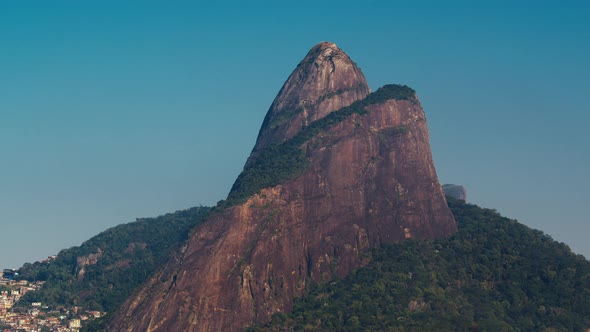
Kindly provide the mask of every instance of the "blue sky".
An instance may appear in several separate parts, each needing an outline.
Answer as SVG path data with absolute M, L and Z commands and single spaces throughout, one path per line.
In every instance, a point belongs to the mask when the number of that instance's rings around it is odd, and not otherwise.
M 114 225 L 198 205 L 211 205 L 225 197 L 250 152 L 267 109 L 286 78 L 313 45 L 321 41 L 334 41 L 361 67 L 373 90 L 386 83 L 404 83 L 416 89 L 427 115 L 436 167 L 441 182 L 466 185 L 470 202 L 489 207 L 570 245 L 575 252 L 590 256 L 590 226 L 585 208 L 590 205 L 589 149 L 590 44 L 590 8 L 586 1 L 375 1 L 223 2 L 214 4 L 185 1 L 104 1 L 90 4 L 78 1 L 22 1 L 0 4 L 0 235 L 0 267 L 17 267 L 77 244 Z

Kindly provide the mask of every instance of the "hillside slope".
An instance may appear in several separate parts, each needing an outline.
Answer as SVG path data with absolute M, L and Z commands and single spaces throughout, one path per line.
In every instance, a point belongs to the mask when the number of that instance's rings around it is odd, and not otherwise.
M 56 259 L 49 262 L 26 263 L 20 270 L 20 278 L 32 281 L 47 281 L 39 291 L 27 293 L 20 302 L 23 307 L 33 302 L 40 302 L 51 307 L 65 306 L 70 307 L 75 305 L 90 310 L 111 311 L 118 307 L 132 292 L 137 286 L 141 285 L 156 268 L 165 259 L 185 241 L 191 228 L 201 221 L 208 211 L 208 207 L 195 207 L 190 209 L 179 211 L 154 218 L 143 218 L 136 221 L 111 228 L 95 236 L 79 246 L 63 250 L 57 255 Z
M 573 254 L 565 244 L 556 242 L 543 233 L 501 216 L 495 211 L 447 198 L 458 224 L 459 231 L 450 238 L 430 241 L 407 241 L 399 244 L 383 246 L 372 251 L 370 263 L 342 280 L 325 284 L 296 301 L 293 312 L 288 315 L 278 314 L 273 317 L 272 323 L 252 330 L 275 331 L 356 331 L 360 329 L 367 331 L 584 331 L 590 327 L 590 262 L 582 256 Z

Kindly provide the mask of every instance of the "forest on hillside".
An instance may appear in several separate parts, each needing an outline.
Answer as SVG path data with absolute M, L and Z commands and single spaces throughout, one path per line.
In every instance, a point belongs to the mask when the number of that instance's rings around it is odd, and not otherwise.
M 141 218 L 136 221 L 111 228 L 90 239 L 79 246 L 62 250 L 53 261 L 28 263 L 19 269 L 20 278 L 32 281 L 46 281 L 39 291 L 26 293 L 19 303 L 20 306 L 28 306 L 32 302 L 41 302 L 51 308 L 78 306 L 88 310 L 111 311 L 117 308 L 138 286 L 142 284 L 169 255 L 183 243 L 192 228 L 203 219 L 210 209 L 206 207 L 196 207 L 153 218 Z
M 574 254 L 567 245 L 555 241 L 549 236 L 502 216 L 495 211 L 448 198 L 449 205 L 458 223 L 459 232 L 447 239 L 421 241 L 413 240 L 373 249 L 371 263 L 341 280 L 333 281 L 310 290 L 304 297 L 296 300 L 292 313 L 274 315 L 271 323 L 265 326 L 253 326 L 251 331 L 411 331 L 585 331 L 590 325 L 590 262 L 580 255 Z
M 296 299 L 292 313 L 275 314 L 270 324 L 250 327 L 251 331 L 454 331 L 585 331 L 590 325 L 590 262 L 580 255 L 574 254 L 567 245 L 554 241 L 550 236 L 502 216 L 494 210 L 486 209 L 448 197 L 448 203 L 457 221 L 459 231 L 448 239 L 409 241 L 372 249 L 370 263 L 345 278 L 312 287 L 303 298 Z M 63 250 L 53 262 L 27 264 L 20 269 L 21 278 L 48 281 L 40 291 L 28 293 L 23 302 L 40 301 L 54 307 L 77 305 L 90 309 L 113 311 L 187 238 L 190 229 L 205 218 L 208 208 L 198 207 L 154 218 L 148 218 L 109 229 L 77 247 Z M 96 254 L 100 247 L 102 254 L 95 264 L 85 266 L 84 276 L 80 280 L 78 258 Z M 86 326 L 86 331 L 101 331 L 104 319 Z

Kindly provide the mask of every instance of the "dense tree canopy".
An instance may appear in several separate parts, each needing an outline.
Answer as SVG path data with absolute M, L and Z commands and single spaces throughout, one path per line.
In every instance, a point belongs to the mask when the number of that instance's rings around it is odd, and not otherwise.
M 137 286 L 141 285 L 163 260 L 167 258 L 186 239 L 190 229 L 203 219 L 209 209 L 205 207 L 197 207 L 153 218 L 139 219 L 135 222 L 117 226 L 107 230 L 85 242 L 80 246 L 62 250 L 53 261 L 26 264 L 19 270 L 20 278 L 32 281 L 46 281 L 41 290 L 27 293 L 18 304 L 26 306 L 33 302 L 40 302 L 51 307 L 65 306 L 69 307 L 75 305 L 91 310 L 111 311 L 123 302 Z

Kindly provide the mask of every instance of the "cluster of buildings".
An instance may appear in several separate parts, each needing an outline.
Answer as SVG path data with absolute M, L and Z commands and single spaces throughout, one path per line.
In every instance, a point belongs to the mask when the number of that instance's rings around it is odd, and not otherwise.
M 78 332 L 85 321 L 101 317 L 102 313 L 97 311 L 85 311 L 78 307 L 51 309 L 39 302 L 30 303 L 25 306 L 15 306 L 21 297 L 28 292 L 38 290 L 43 284 L 43 282 L 37 282 L 31 283 L 25 280 L 14 280 L 18 273 L 14 270 L 7 269 L 0 273 L 0 332 L 15 332 L 19 331 L 34 332 Z

